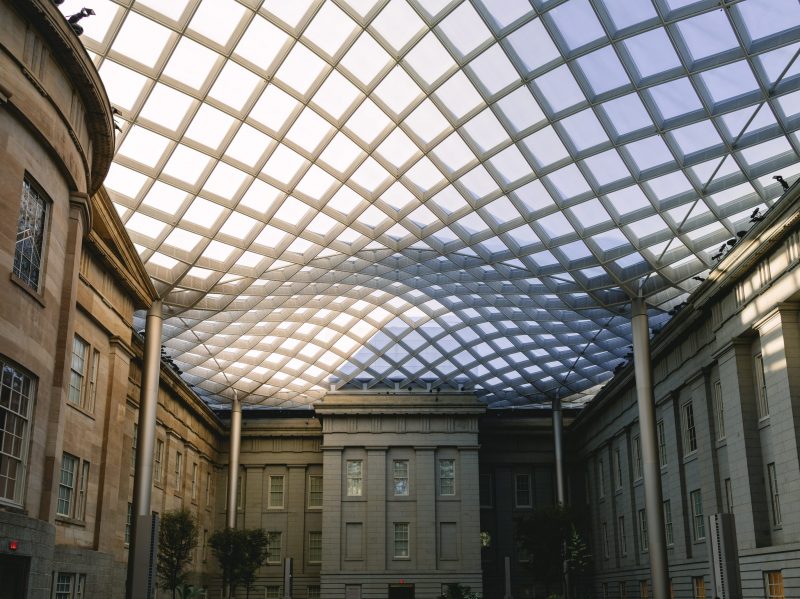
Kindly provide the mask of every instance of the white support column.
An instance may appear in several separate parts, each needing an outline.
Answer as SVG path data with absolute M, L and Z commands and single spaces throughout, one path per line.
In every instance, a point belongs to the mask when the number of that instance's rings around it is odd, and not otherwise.
M 230 451 L 229 455 L 227 517 L 227 528 L 236 528 L 236 521 L 238 498 L 238 484 L 239 460 L 241 441 L 241 426 L 242 420 L 241 405 L 236 390 L 234 390 L 234 397 L 231 408 Z
M 639 417 L 642 458 L 650 567 L 654 599 L 669 599 L 669 581 L 664 523 L 661 475 L 658 454 L 654 395 L 653 390 L 647 306 L 642 298 L 632 299 L 632 334 L 635 376 Z
M 151 515 L 151 499 L 157 403 L 160 375 L 161 343 L 163 318 L 162 313 L 162 300 L 155 300 L 148 311 L 146 319 L 145 337 L 140 394 L 137 435 L 138 435 L 134 478 L 131 537 L 129 550 L 127 586 L 126 592 L 129 598 L 136 599 L 149 596 L 150 591 L 143 581 L 147 581 L 150 557 L 153 553 L 143 545 L 150 542 L 149 537 L 137 538 L 137 532 L 142 533 L 150 528 L 149 523 Z

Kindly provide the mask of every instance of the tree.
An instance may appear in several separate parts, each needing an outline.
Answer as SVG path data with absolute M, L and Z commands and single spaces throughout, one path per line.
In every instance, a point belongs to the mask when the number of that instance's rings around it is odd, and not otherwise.
M 268 556 L 268 537 L 263 529 L 226 529 L 214 532 L 209 539 L 209 545 L 220 566 L 222 577 L 223 586 L 228 588 L 229 596 L 233 596 L 238 586 L 244 584 L 248 595 L 254 581 L 256 572 L 264 563 Z
M 164 513 L 160 523 L 157 573 L 160 585 L 164 589 L 171 590 L 173 599 L 176 599 L 176 590 L 185 583 L 186 574 L 185 570 L 191 559 L 191 552 L 196 547 L 198 532 L 196 522 L 188 510 L 183 509 Z

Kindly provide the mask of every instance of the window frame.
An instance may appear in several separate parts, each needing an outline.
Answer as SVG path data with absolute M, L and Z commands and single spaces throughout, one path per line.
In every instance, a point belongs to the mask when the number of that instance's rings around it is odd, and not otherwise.
M 176 495 L 182 495 L 183 471 L 183 452 L 176 450 L 175 459 L 175 480 L 174 491 Z
M 14 250 L 12 259 L 11 280 L 15 282 L 24 290 L 35 295 L 41 301 L 43 282 L 46 277 L 47 258 L 49 247 L 50 228 L 52 208 L 52 201 L 42 188 L 29 174 L 25 173 L 21 192 L 17 223 Z M 33 260 L 20 250 L 20 238 L 24 204 L 29 196 L 35 196 L 36 200 L 41 201 L 41 224 L 37 224 L 40 219 L 38 212 L 35 218 L 37 222 L 33 228 L 41 227 L 41 242 L 33 241 L 39 254 L 39 263 L 32 266 L 37 270 L 34 282 L 31 277 L 24 273 L 19 263 L 24 259 L 33 265 Z
M 56 515 L 65 518 L 71 518 L 75 507 L 75 498 L 80 466 L 80 458 L 67 452 L 63 452 L 60 467 L 60 473 L 58 487 L 58 495 L 57 500 Z M 69 476 L 69 481 L 65 481 L 65 474 Z M 72 464 L 69 469 L 65 468 L 68 464 Z M 65 506 L 62 510 L 62 505 Z
M 19 507 L 23 505 L 27 486 L 28 461 L 31 442 L 31 432 L 38 385 L 38 379 L 0 354 L 0 392 L 9 397 L 8 405 L 0 405 L 0 414 L 4 415 L 2 419 L 3 424 L 0 430 L 0 444 L 6 443 L 11 446 L 12 452 L 4 451 L 0 456 L 0 471 L 7 472 L 3 477 L 3 495 L 0 495 L 0 504 Z M 9 475 L 13 466 L 14 478 Z M 13 464 L 3 468 L 6 462 Z M 14 405 L 18 409 L 11 409 Z M 12 428 L 16 422 L 16 428 Z
M 604 559 L 610 559 L 610 548 L 608 534 L 608 528 L 606 522 L 601 522 L 601 537 L 603 548 Z
M 618 518 L 618 530 L 617 528 L 619 546 L 620 552 L 620 556 L 623 557 L 627 556 L 627 540 L 625 528 L 625 516 L 621 514 Z
M 638 510 L 639 533 L 641 552 L 649 552 L 649 545 L 647 521 L 646 509 L 642 509 Z
M 393 496 L 398 497 L 408 497 L 410 494 L 410 467 L 408 459 L 393 459 L 392 464 L 392 486 Z M 405 480 L 405 488 L 404 492 L 398 492 L 398 482 L 401 482 Z M 405 470 L 405 474 L 403 477 L 402 472 L 398 473 L 398 465 L 404 465 Z
M 684 457 L 688 457 L 697 453 L 698 445 L 696 427 L 694 416 L 693 403 L 692 399 L 681 404 L 681 420 L 683 443 Z
M 656 424 L 657 440 L 658 446 L 659 464 L 662 469 L 668 465 L 668 455 L 666 445 L 666 437 L 664 421 L 663 419 L 659 419 Z
M 309 531 L 308 536 L 308 564 L 320 564 L 322 561 L 322 531 Z
M 724 399 L 722 394 L 721 381 L 719 380 L 714 382 L 712 390 L 713 396 L 714 419 L 716 427 L 715 434 L 716 441 L 719 442 L 726 440 L 726 436 L 724 416 Z
M 271 565 L 278 565 L 282 563 L 281 555 L 282 551 L 282 531 L 267 531 L 268 549 L 269 554 L 266 559 L 266 564 Z M 277 539 L 277 551 L 278 555 L 275 559 L 273 548 L 275 544 L 273 539 Z
M 704 576 L 693 576 L 692 579 L 692 591 L 694 599 L 706 599 L 705 586 L 705 580 Z
M 456 482 L 457 478 L 456 469 L 456 460 L 453 458 L 439 458 L 438 460 L 437 469 L 438 477 L 437 477 L 439 496 L 453 497 L 457 495 L 457 487 Z M 449 464 L 453 467 L 451 473 L 444 472 L 442 467 L 446 464 Z
M 285 508 L 285 475 L 268 475 L 268 482 L 269 487 L 268 498 L 268 509 L 272 510 Z M 280 504 L 275 501 L 277 495 L 280 499 Z M 280 488 L 276 488 L 278 485 Z
M 732 481 L 730 477 L 723 480 L 723 486 L 725 501 L 725 512 L 732 514 L 733 512 L 733 502 Z
M 156 439 L 153 460 L 153 480 L 155 485 L 162 488 L 163 482 L 163 468 L 164 446 L 164 441 L 161 439 Z
M 782 527 L 782 515 L 780 502 L 779 481 L 777 475 L 775 462 L 767 463 L 767 469 L 768 489 L 770 497 L 770 510 L 772 527 L 778 529 Z
M 514 504 L 516 508 L 532 508 L 532 494 L 531 475 L 528 473 L 514 473 Z M 519 480 L 526 480 L 527 488 L 521 490 L 527 494 L 527 499 L 520 503 L 520 491 Z
M 671 509 L 671 501 L 667 499 L 662 502 L 662 507 L 664 515 L 665 531 L 665 541 L 667 546 L 669 547 L 674 545 L 674 533 Z
M 635 435 L 632 442 L 633 444 L 634 476 L 635 481 L 641 480 L 643 477 L 643 472 L 641 450 L 641 440 L 639 435 Z
M 605 499 L 605 483 L 604 466 L 603 459 L 600 455 L 597 462 L 598 483 L 598 499 Z
M 614 483 L 614 487 L 615 493 L 622 491 L 623 487 L 622 459 L 620 447 L 615 447 L 612 456 L 612 464 Z
M 393 559 L 398 560 L 405 560 L 410 559 L 410 522 L 393 522 Z
M 700 542 L 706 540 L 706 535 L 702 496 L 700 488 L 690 492 L 689 502 L 692 520 L 691 525 L 693 542 Z
M 767 391 L 765 371 L 763 358 L 763 354 L 760 352 L 753 357 L 756 391 L 756 402 L 758 421 L 761 422 L 769 418 L 770 414 L 769 405 L 769 400 Z
M 786 599 L 784 581 L 782 573 L 782 570 L 771 570 L 763 572 L 764 587 L 766 599 Z
M 192 472 L 190 486 L 190 495 L 191 501 L 196 503 L 197 499 L 197 479 L 199 471 L 198 463 L 193 461 L 192 466 Z
M 309 509 L 322 509 L 323 505 L 323 499 L 324 495 L 323 488 L 323 475 L 309 474 L 307 505 Z M 319 499 L 319 503 L 312 503 L 312 498 L 318 493 Z M 311 481 L 318 481 L 319 485 L 318 491 L 314 489 L 314 485 Z
M 348 459 L 346 462 L 346 480 L 345 489 L 347 497 L 363 497 L 363 482 L 364 476 L 363 459 Z M 356 465 L 358 471 L 356 473 Z

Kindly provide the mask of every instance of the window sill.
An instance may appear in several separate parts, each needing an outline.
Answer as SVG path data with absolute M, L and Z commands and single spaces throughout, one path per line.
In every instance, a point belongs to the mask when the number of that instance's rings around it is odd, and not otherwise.
M 10 275 L 10 281 L 19 287 L 23 291 L 31 297 L 44 308 L 47 307 L 44 301 L 43 294 L 38 291 L 34 290 L 27 285 L 23 280 L 12 272 Z
M 771 424 L 769 415 L 768 415 L 758 420 L 758 426 L 759 430 L 770 426 Z
M 86 526 L 85 521 L 70 517 L 56 514 L 55 521 L 58 523 L 85 528 Z
M 393 556 L 393 561 L 410 561 L 411 558 L 409 557 L 401 557 L 403 556 L 397 557 L 399 556 Z
M 67 400 L 67 405 L 76 411 L 90 419 L 95 421 L 95 417 L 93 413 L 78 405 L 68 399 Z
M 698 450 L 696 449 L 691 452 L 687 454 L 684 455 L 683 459 L 683 463 L 685 464 L 695 460 L 698 458 Z

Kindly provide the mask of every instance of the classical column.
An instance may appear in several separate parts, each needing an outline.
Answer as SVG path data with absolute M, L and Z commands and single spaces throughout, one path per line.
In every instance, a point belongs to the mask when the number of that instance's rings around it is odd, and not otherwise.
M 129 598 L 150 597 L 147 586 L 150 552 L 149 547 L 145 549 L 145 544 L 149 545 L 149 536 L 145 538 L 144 533 L 150 529 L 151 499 L 157 404 L 160 374 L 161 341 L 163 318 L 161 300 L 155 300 L 148 311 L 146 319 L 145 338 L 140 393 L 137 448 L 134 478 L 131 539 L 129 549 L 127 589 Z M 142 533 L 142 538 L 138 540 L 139 533 Z
M 227 528 L 235 528 L 236 524 L 238 489 L 239 458 L 241 442 L 241 424 L 242 420 L 241 405 L 235 389 L 234 392 L 234 398 L 232 403 L 231 412 L 230 448 L 228 474 Z
M 554 451 L 556 482 L 556 495 L 557 503 L 563 507 L 566 503 L 565 478 L 564 468 L 563 445 L 563 420 L 560 396 L 557 395 L 552 401 L 552 410 L 553 433 Z
M 646 304 L 642 298 L 632 299 L 632 336 L 642 458 L 650 567 L 654 599 L 669 599 L 669 583 L 660 467 L 658 455 L 656 424 L 649 339 L 649 328 Z

